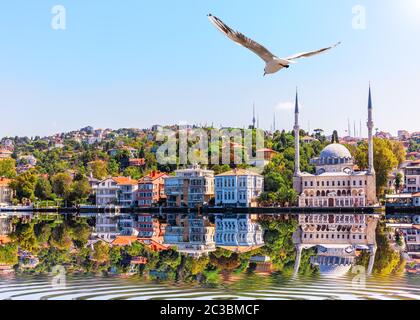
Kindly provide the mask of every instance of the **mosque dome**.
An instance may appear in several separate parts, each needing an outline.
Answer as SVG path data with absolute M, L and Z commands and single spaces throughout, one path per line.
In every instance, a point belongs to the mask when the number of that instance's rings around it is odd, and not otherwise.
M 333 158 L 352 158 L 352 157 L 349 151 L 344 145 L 336 143 L 334 143 L 327 146 L 321 151 L 320 158 L 326 159 Z

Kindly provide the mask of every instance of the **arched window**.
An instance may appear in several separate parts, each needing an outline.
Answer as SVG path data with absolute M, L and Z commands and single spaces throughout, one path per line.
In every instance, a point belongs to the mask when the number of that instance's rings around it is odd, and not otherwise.
M 339 189 L 337 192 L 337 196 L 341 196 L 341 191 Z

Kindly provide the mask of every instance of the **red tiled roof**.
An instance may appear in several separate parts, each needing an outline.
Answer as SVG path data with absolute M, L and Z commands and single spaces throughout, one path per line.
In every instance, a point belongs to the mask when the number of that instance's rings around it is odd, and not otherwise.
M 135 236 L 117 236 L 111 243 L 112 245 L 123 246 L 131 245 L 132 243 L 137 241 L 137 237 Z
M 151 173 L 145 176 L 139 180 L 139 183 L 141 183 L 153 181 L 160 178 L 168 176 L 166 173 L 159 172 L 155 171 L 152 171 Z
M 128 177 L 113 177 L 112 180 L 113 180 L 119 185 L 136 185 L 137 183 L 137 181 Z
M 4 236 L 0 235 L 0 243 L 1 245 L 6 244 L 11 242 L 11 240 L 8 236 Z
M 12 181 L 11 179 L 7 179 L 7 178 L 0 177 L 0 186 L 8 186 Z

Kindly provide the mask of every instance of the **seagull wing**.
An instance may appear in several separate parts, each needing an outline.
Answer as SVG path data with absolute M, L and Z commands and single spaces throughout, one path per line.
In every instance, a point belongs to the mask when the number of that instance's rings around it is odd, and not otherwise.
M 324 52 L 334 48 L 341 44 L 341 42 L 338 42 L 338 43 L 332 46 L 315 51 L 308 52 L 304 52 L 293 55 L 286 58 L 284 59 L 287 60 L 292 60 L 304 57 L 310 57 Z
M 242 46 L 250 50 L 256 54 L 262 59 L 267 63 L 277 56 L 274 55 L 263 46 L 239 32 L 233 30 L 218 18 L 210 14 L 208 16 L 210 21 L 223 33 L 237 44 Z

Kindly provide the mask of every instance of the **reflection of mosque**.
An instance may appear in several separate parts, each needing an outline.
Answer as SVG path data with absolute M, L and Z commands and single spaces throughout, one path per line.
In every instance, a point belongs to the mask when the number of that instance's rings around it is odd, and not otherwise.
M 375 232 L 378 219 L 377 215 L 351 214 L 301 214 L 299 217 L 299 227 L 292 237 L 297 251 L 297 255 L 294 273 L 297 275 L 300 264 L 303 249 L 317 248 L 317 255 L 311 258 L 311 264 L 319 266 L 322 275 L 335 276 L 341 276 L 347 273 L 355 263 L 355 259 L 361 250 L 368 250 L 371 254 L 367 274 L 371 274 L 372 272 L 376 248 Z

